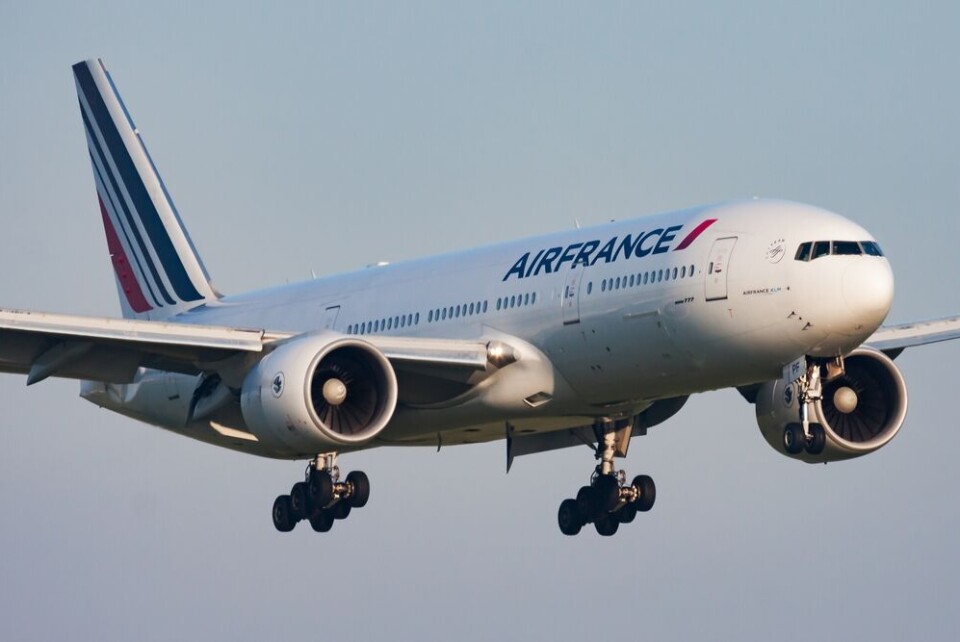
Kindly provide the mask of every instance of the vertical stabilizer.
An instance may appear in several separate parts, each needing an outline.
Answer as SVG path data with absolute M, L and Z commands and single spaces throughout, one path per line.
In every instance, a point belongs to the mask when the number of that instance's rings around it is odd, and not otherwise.
M 125 318 L 163 319 L 216 299 L 218 295 L 140 136 L 101 60 L 88 60 L 73 65 L 82 117 L 99 200 L 99 206 Z

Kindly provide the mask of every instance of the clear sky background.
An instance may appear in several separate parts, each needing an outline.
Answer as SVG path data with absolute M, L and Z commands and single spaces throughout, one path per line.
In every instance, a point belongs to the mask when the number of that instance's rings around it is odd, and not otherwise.
M 960 198 L 960 4 L 955 2 L 521 3 L 61 3 L 0 1 L 0 306 L 90 314 L 119 313 L 69 65 L 86 57 L 104 58 L 219 288 L 232 293 L 276 283 L 539 233 L 737 197 L 770 195 L 814 203 L 850 216 L 877 236 L 894 266 L 898 285 L 891 323 L 960 314 L 957 245 Z M 503 444 L 433 450 L 375 450 L 343 458 L 343 469 L 364 469 L 373 480 L 371 503 L 322 537 L 302 524 L 290 536 L 275 533 L 269 516 L 272 500 L 302 474 L 303 464 L 257 459 L 203 445 L 102 411 L 78 399 L 76 382 L 52 381 L 27 389 L 23 377 L 0 376 L 0 640 L 44 639 L 585 639 L 956 639 L 960 630 L 960 487 L 956 376 L 960 345 L 941 345 L 910 350 L 897 360 L 911 389 L 910 410 L 901 434 L 881 452 L 850 462 L 811 467 L 779 456 L 762 440 L 751 408 L 734 390 L 698 395 L 675 418 L 633 443 L 625 469 L 656 478 L 658 505 L 612 538 L 561 536 L 556 524 L 557 505 L 586 481 L 594 461 L 586 448 L 521 458 L 506 477 Z

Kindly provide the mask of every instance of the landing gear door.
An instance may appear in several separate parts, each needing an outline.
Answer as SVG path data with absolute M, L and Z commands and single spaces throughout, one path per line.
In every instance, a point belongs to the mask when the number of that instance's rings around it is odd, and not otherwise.
M 705 295 L 706 301 L 724 300 L 728 298 L 727 285 L 728 271 L 730 258 L 738 237 L 724 237 L 716 240 L 711 249 L 706 270 L 705 287 Z
M 583 267 L 577 267 L 569 272 L 565 280 L 565 285 L 562 294 L 562 316 L 564 325 L 576 324 L 580 322 L 579 298 L 581 282 L 583 274 Z

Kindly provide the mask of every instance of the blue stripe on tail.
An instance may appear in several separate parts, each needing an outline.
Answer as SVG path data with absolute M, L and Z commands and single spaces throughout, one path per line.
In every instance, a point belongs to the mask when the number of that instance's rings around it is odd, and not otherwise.
M 73 66 L 74 73 L 120 176 L 153 247 L 179 300 L 189 302 L 204 299 L 192 282 L 183 265 L 160 217 L 150 197 L 95 83 L 86 63 L 79 63 Z

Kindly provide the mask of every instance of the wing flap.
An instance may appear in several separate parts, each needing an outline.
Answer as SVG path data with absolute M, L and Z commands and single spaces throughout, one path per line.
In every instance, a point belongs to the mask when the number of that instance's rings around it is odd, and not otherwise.
M 119 384 L 132 382 L 137 369 L 143 367 L 186 374 L 209 372 L 243 374 L 251 362 L 245 355 L 255 360 L 273 344 L 295 338 L 295 334 L 261 330 L 126 319 L 92 317 L 0 309 L 0 372 L 26 374 L 30 385 L 51 376 L 102 381 Z M 408 381 L 412 398 L 432 398 L 442 390 L 445 397 L 470 388 L 500 367 L 517 359 L 513 350 L 501 342 L 396 337 L 376 335 L 363 338 L 382 351 L 394 366 L 402 380 Z

